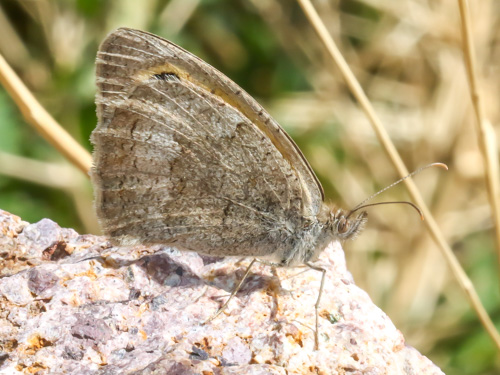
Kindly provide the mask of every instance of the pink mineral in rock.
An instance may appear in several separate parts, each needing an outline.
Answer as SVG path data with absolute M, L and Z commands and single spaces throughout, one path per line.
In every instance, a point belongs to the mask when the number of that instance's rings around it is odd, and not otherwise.
M 318 262 L 327 268 L 327 278 L 320 308 L 320 350 L 314 351 L 314 308 L 320 280 L 320 272 L 300 268 L 280 269 L 274 274 L 269 266 L 257 264 L 240 291 L 221 315 L 207 325 L 202 323 L 219 308 L 241 277 L 249 260 L 211 258 L 169 248 L 139 246 L 131 248 L 111 247 L 105 238 L 88 235 L 81 236 L 46 219 L 29 225 L 13 215 L 0 211 L 0 242 L 1 246 L 0 281 L 0 373 L 75 374 L 107 373 L 112 374 L 308 374 L 443 374 L 432 362 L 404 343 L 404 338 L 384 312 L 375 306 L 366 293 L 356 286 L 346 268 L 343 251 L 339 243 L 330 244 Z M 43 255 L 57 248 L 62 249 L 57 257 Z

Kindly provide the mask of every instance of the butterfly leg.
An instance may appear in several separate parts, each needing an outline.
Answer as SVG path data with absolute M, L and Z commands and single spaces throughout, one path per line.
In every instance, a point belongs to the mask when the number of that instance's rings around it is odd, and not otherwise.
M 318 296 L 315 305 L 315 350 L 319 350 L 319 340 L 318 336 L 319 332 L 319 319 L 318 312 L 321 298 L 324 286 L 326 271 L 324 268 L 317 266 L 314 265 L 308 262 L 307 261 L 306 265 L 312 269 L 321 272 L 322 274 Z
M 248 276 L 253 265 L 257 260 L 258 259 L 253 259 L 247 268 L 245 274 L 231 293 L 231 294 L 222 307 L 221 307 L 210 317 L 206 320 L 203 324 L 210 322 L 216 318 L 221 312 L 225 310 L 230 301 L 239 290 L 244 282 Z

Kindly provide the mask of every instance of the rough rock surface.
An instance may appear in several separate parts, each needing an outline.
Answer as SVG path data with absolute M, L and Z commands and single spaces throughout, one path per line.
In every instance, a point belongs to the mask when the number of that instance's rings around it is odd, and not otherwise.
M 245 271 L 248 260 L 210 258 L 169 248 L 152 247 L 115 248 L 102 237 L 81 235 L 70 229 L 63 229 L 47 218 L 31 225 L 6 212 L 0 211 L 0 374 L 283 374 L 443 374 L 433 363 L 405 343 L 402 335 L 383 312 L 375 306 L 365 292 L 356 287 L 346 268 L 343 251 L 338 243 L 332 243 L 323 253 L 319 263 L 328 269 L 320 313 L 320 350 L 314 351 L 314 305 L 318 292 L 320 272 L 298 268 L 273 271 L 269 266 L 257 264 L 241 290 L 225 312 L 209 324 L 202 324 L 221 304 Z

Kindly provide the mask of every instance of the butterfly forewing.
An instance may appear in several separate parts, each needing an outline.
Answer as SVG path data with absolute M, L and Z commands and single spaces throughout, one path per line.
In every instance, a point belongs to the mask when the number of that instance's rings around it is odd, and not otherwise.
M 108 36 L 101 46 L 97 59 L 97 98 L 98 126 L 91 136 L 95 149 L 92 176 L 96 190 L 96 209 L 105 233 L 121 243 L 152 243 L 173 244 L 180 248 L 215 255 L 246 255 L 261 256 L 269 254 L 294 231 L 294 223 L 301 225 L 304 217 L 316 215 L 322 203 L 322 191 L 317 179 L 295 144 L 286 134 L 252 98 L 226 77 L 203 61 L 164 39 L 137 30 L 119 29 Z

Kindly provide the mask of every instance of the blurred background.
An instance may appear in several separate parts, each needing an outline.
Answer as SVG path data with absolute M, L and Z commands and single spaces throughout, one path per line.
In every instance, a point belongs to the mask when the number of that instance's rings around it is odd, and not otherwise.
M 253 95 L 296 140 L 321 180 L 328 200 L 348 209 L 398 178 L 368 123 L 296 2 L 283 0 L 112 0 L 38 0 L 34 1 L 4 0 L 0 2 L 0 52 L 50 113 L 89 151 L 89 136 L 96 123 L 94 99 L 94 63 L 97 47 L 108 32 L 120 26 L 140 28 L 170 39 L 210 63 Z M 319 0 L 314 3 L 358 79 L 366 91 L 410 171 L 431 162 L 446 162 L 451 170 L 430 169 L 414 178 L 452 248 L 473 282 L 490 315 L 500 328 L 500 301 L 497 257 L 495 253 L 492 224 L 483 176 L 484 168 L 478 146 L 462 52 L 459 11 L 457 1 L 391 0 Z M 483 329 L 417 214 L 404 205 L 370 208 L 367 228 L 356 240 L 345 244 L 348 266 L 359 286 L 388 314 L 410 343 L 449 374 L 499 374 L 500 362 L 495 346 Z M 0 87 L 0 207 L 32 223 L 46 217 L 82 233 L 98 233 L 92 206 L 92 190 L 87 178 L 68 163 L 26 123 L 4 89 Z M 482 94 L 487 116 L 494 126 L 500 122 L 500 2 L 485 0 L 470 4 Z M 375 200 L 408 200 L 403 184 L 384 193 Z

